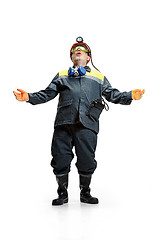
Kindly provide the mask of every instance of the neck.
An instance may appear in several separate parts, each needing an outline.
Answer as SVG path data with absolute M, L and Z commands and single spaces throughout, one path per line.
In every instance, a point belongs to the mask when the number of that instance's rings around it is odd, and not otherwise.
M 76 67 L 81 67 L 79 66 L 85 67 L 87 65 L 86 62 L 87 61 L 81 61 L 79 58 L 78 60 L 73 62 L 73 66 Z
M 86 65 L 87 64 L 77 63 L 72 66 L 79 68 L 80 66 L 85 67 Z

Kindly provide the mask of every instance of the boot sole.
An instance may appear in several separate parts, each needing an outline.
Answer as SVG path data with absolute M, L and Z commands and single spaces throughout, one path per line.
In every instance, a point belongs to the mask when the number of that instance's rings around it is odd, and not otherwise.
M 84 203 L 91 204 L 98 204 L 99 203 L 98 199 L 92 200 L 87 199 L 83 198 L 80 198 L 80 201 Z
M 55 201 L 54 199 L 52 202 L 52 206 L 58 206 L 62 205 L 66 203 L 68 203 L 68 198 L 61 201 L 62 200 L 59 200 Z

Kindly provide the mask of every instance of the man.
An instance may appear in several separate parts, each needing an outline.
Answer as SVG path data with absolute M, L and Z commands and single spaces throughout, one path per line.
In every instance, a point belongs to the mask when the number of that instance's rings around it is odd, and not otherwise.
M 91 51 L 88 45 L 81 39 L 71 47 L 70 56 L 74 66 L 68 70 L 60 71 L 53 79 L 47 88 L 38 92 L 32 93 L 28 93 L 20 89 L 16 89 L 21 93 L 13 92 L 19 101 L 26 101 L 34 105 L 37 104 L 44 103 L 55 98 L 59 93 L 59 100 L 55 122 L 55 128 L 52 143 L 52 159 L 51 163 L 58 185 L 58 198 L 52 201 L 52 205 L 61 205 L 68 202 L 68 194 L 67 190 L 68 184 L 68 175 L 70 171 L 70 165 L 74 156 L 72 150 L 74 146 L 77 158 L 76 166 L 80 177 L 80 201 L 85 203 L 94 204 L 98 204 L 98 199 L 90 195 L 90 184 L 92 175 L 96 169 L 97 163 L 95 159 L 95 153 L 97 141 L 97 135 L 99 131 L 99 117 L 104 107 L 102 96 L 108 101 L 116 104 L 118 103 L 127 105 L 131 104 L 133 99 L 137 100 L 141 98 L 144 91 L 138 89 L 128 92 L 121 92 L 115 88 L 112 87 L 106 77 L 96 70 L 92 70 L 87 65 L 90 60 L 92 60 Z

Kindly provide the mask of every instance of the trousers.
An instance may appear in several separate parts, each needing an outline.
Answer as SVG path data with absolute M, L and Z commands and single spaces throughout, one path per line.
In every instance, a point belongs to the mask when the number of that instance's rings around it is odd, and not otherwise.
M 70 172 L 71 162 L 74 157 L 73 150 L 72 152 L 74 146 L 75 147 L 75 151 L 77 158 L 76 166 L 79 174 L 87 175 L 92 174 L 93 174 L 97 166 L 97 162 L 95 159 L 95 152 L 97 144 L 97 133 L 92 130 L 89 129 L 84 127 L 81 123 L 76 124 L 66 125 L 57 126 L 54 131 L 52 142 L 51 151 L 52 157 L 51 166 L 53 167 L 53 171 L 56 176 L 60 175 L 67 174 Z

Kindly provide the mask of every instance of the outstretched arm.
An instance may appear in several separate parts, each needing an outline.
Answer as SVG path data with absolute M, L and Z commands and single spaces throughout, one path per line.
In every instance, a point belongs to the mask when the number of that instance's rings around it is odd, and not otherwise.
M 44 103 L 49 101 L 56 97 L 58 93 L 58 83 L 59 75 L 58 73 L 49 85 L 45 90 L 42 90 L 38 92 L 32 93 L 28 93 L 21 89 L 17 89 L 20 93 L 13 91 L 14 95 L 15 95 L 17 100 L 22 101 L 26 101 L 34 105 L 37 104 Z
M 142 96 L 144 94 L 145 90 L 143 90 L 137 89 L 132 91 L 126 92 L 121 92 L 117 89 L 112 87 L 110 83 L 109 82 L 105 76 L 104 78 L 103 91 L 102 93 L 104 97 L 105 97 L 107 101 L 117 104 L 119 103 L 122 104 L 127 105 L 131 104 L 132 100 L 139 100 Z

